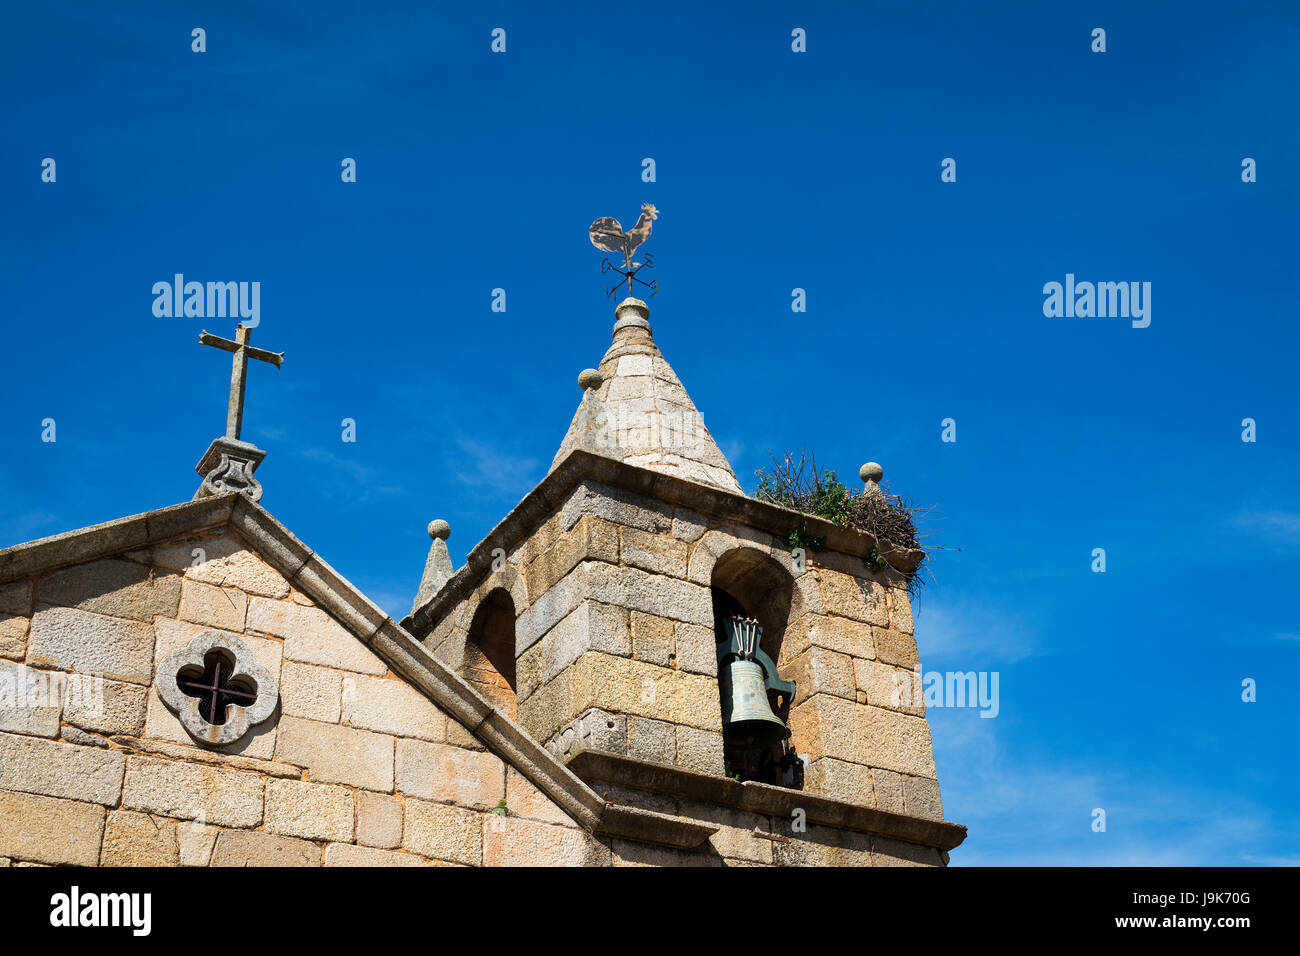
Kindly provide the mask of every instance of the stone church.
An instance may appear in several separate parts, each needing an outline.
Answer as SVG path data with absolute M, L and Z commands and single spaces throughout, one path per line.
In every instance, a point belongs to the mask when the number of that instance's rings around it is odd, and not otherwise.
M 748 496 L 653 338 L 647 305 L 629 296 L 616 309 L 613 340 L 598 367 L 581 373 L 582 399 L 549 472 L 454 569 L 445 521 L 430 523 L 431 549 L 408 617 L 390 618 L 264 508 L 255 470 L 265 453 L 239 437 L 247 359 L 279 362 L 280 355 L 207 334 L 200 340 L 235 354 L 230 421 L 198 466 L 203 482 L 192 501 L 0 550 L 0 865 L 366 866 L 669 865 L 848 866 L 945 865 L 967 830 L 944 819 L 924 704 L 898 692 L 920 670 L 904 576 L 867 570 L 863 557 L 884 552 L 895 569 L 914 566 L 921 554 Z M 795 557 L 786 538 L 803 523 L 826 549 Z

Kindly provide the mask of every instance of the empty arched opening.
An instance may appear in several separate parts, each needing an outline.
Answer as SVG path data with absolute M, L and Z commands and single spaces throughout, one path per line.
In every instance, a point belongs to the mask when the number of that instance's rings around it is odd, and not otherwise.
M 516 715 L 515 605 L 510 595 L 504 588 L 490 592 L 476 610 L 466 642 L 462 676 L 490 699 L 513 719 Z
M 765 741 L 764 729 L 779 735 L 781 730 L 763 713 L 762 700 L 766 698 L 767 712 L 787 726 L 791 701 L 789 693 L 766 686 L 758 690 L 753 668 L 733 668 L 737 656 L 728 656 L 734 645 L 727 621 L 735 617 L 757 620 L 761 633 L 756 658 L 765 678 L 777 678 L 774 662 L 778 660 L 793 597 L 793 579 L 787 570 L 771 556 L 752 548 L 739 548 L 719 556 L 711 576 L 715 632 L 719 653 L 720 698 L 722 703 L 724 750 L 727 774 L 742 779 L 795 787 L 802 787 L 802 767 L 789 740 Z M 756 708 L 761 717 L 758 721 L 740 721 L 737 697 L 745 686 L 759 694 L 750 697 L 749 712 Z

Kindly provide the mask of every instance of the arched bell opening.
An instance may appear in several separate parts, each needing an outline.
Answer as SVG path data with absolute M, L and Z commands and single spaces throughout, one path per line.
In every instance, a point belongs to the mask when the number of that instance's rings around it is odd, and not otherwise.
M 787 570 L 772 557 L 756 549 L 740 548 L 721 555 L 715 565 L 711 578 L 726 774 L 734 778 L 801 788 L 803 773 L 788 728 L 789 711 L 794 695 L 794 683 L 781 680 L 776 667 L 793 596 L 793 580 Z
M 498 589 L 489 593 L 475 611 L 465 645 L 462 676 L 501 708 L 514 720 L 517 712 L 515 639 L 515 627 L 516 615 L 514 603 L 508 590 Z

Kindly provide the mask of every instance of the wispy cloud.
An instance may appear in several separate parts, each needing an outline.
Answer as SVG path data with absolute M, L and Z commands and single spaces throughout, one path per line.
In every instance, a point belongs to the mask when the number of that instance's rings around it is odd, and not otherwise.
M 1020 615 L 1006 608 L 987 601 L 957 596 L 938 602 L 926 602 L 916 617 L 917 636 L 924 664 L 963 661 L 965 666 L 973 666 L 974 661 L 1013 663 L 1041 652 L 1036 630 Z
M 1273 543 L 1300 543 L 1300 513 L 1273 509 L 1241 512 L 1237 515 L 1233 522 L 1239 529 L 1256 535 Z
M 464 484 L 486 488 L 494 493 L 506 496 L 523 496 L 540 478 L 540 463 L 537 458 L 515 455 L 500 451 L 474 439 L 459 437 L 456 443 L 462 455 L 447 463 L 455 475 Z

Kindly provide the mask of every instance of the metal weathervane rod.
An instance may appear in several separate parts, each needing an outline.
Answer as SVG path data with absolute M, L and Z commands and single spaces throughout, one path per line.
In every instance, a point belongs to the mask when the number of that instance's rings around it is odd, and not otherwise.
M 594 221 L 589 228 L 590 241 L 600 251 L 623 255 L 624 269 L 619 269 L 607 257 L 602 264 L 602 272 L 614 271 L 624 277 L 612 287 L 607 286 L 606 295 L 610 296 L 626 282 L 628 295 L 632 294 L 634 281 L 648 287 L 651 296 L 657 292 L 657 280 L 645 281 L 636 275 L 644 267 L 654 268 L 653 256 L 646 254 L 644 262 L 635 262 L 632 255 L 650 236 L 653 224 L 659 214 L 655 206 L 644 202 L 641 215 L 632 230 L 624 231 L 619 221 L 611 217 L 603 217 Z

